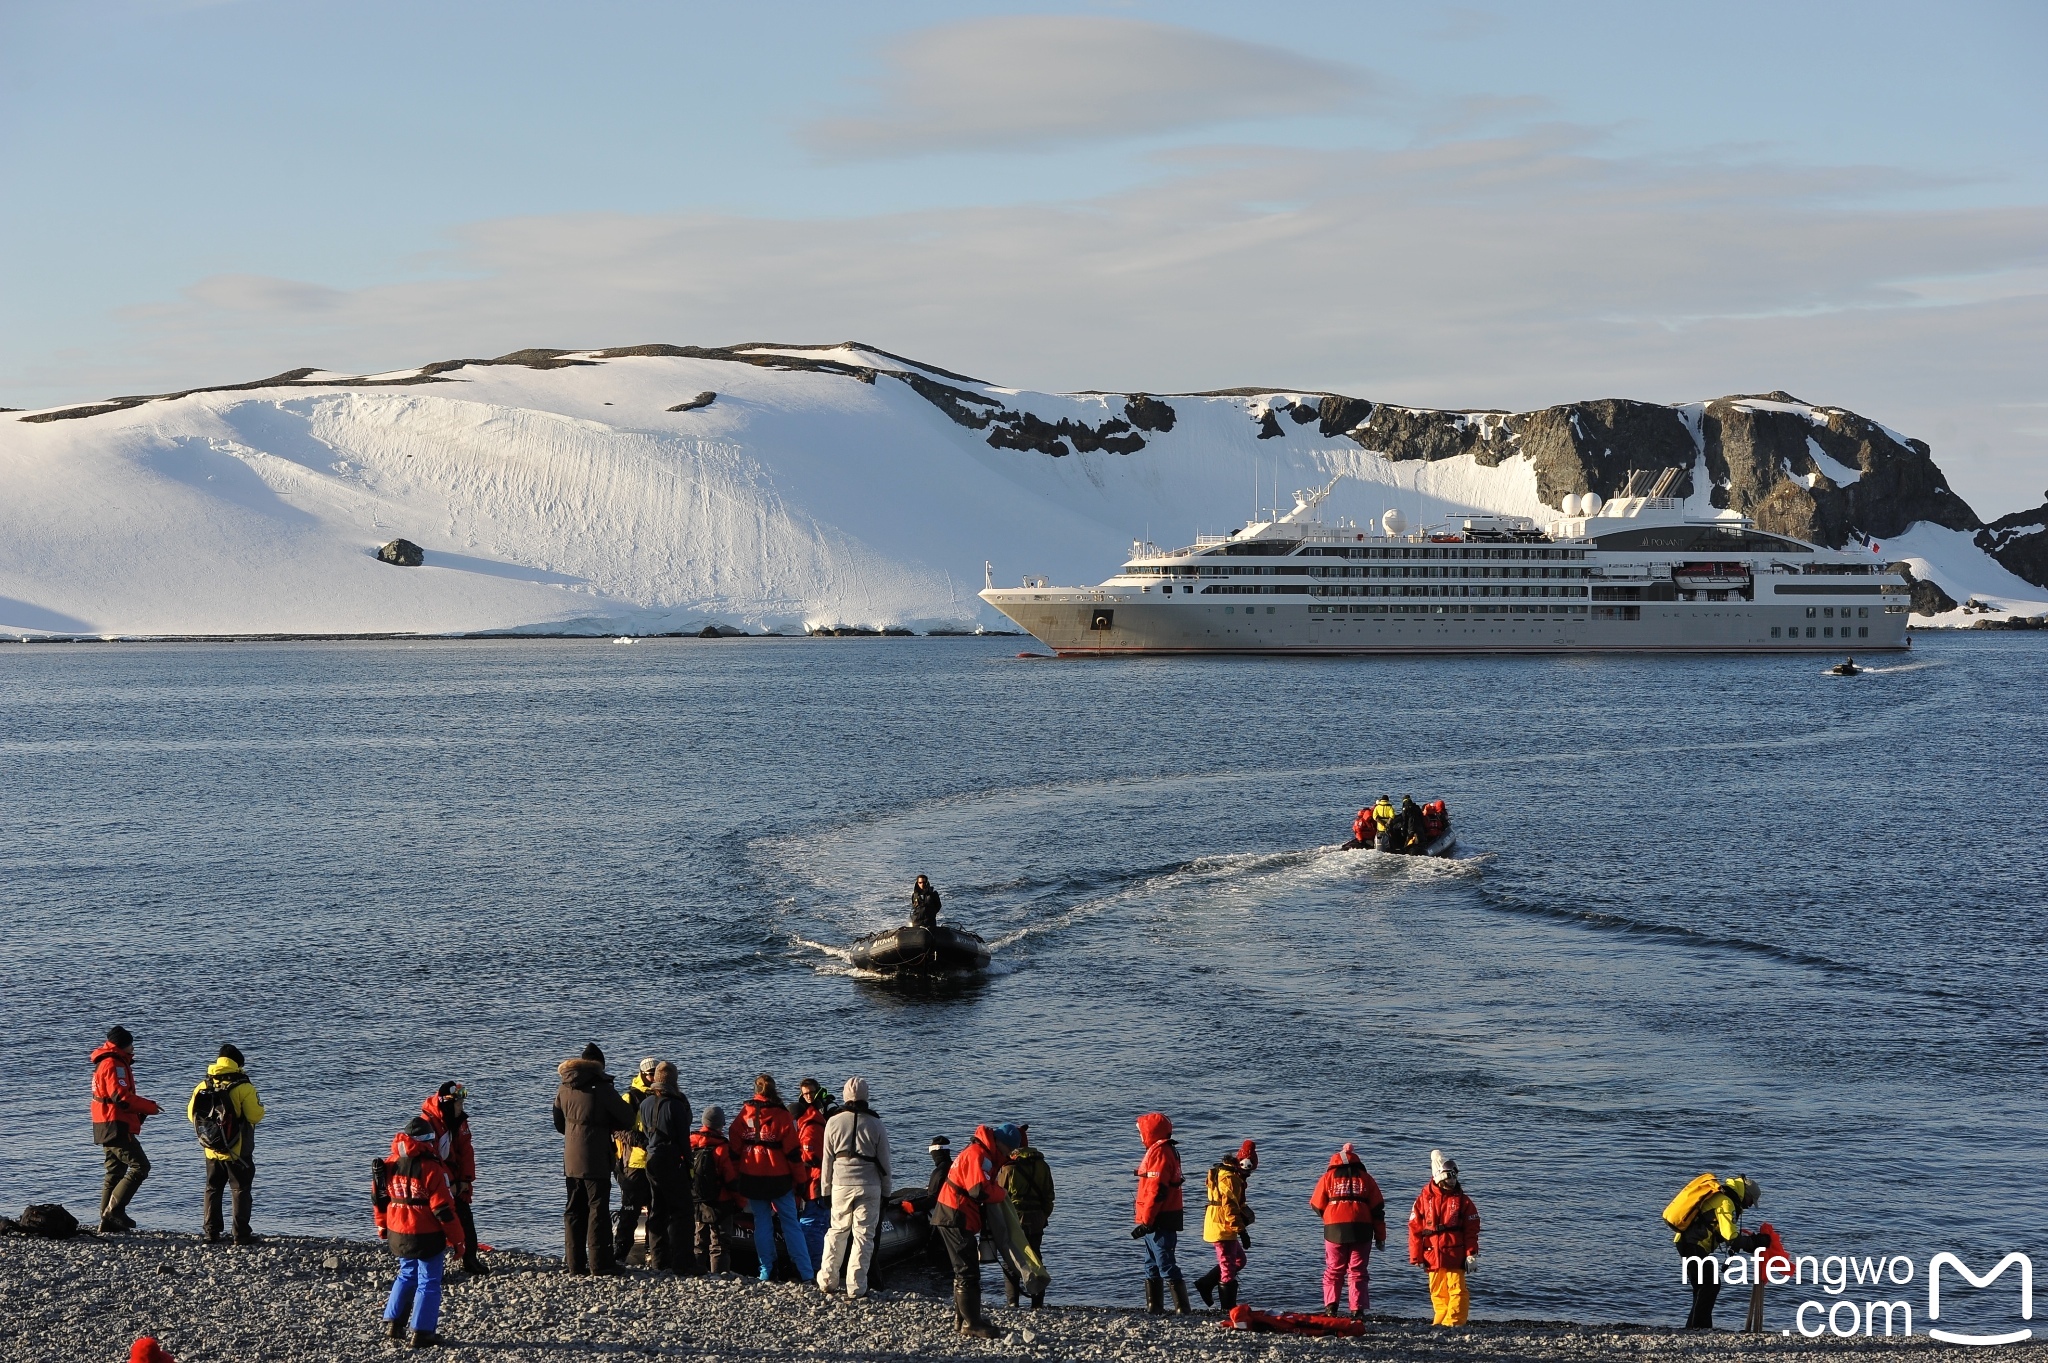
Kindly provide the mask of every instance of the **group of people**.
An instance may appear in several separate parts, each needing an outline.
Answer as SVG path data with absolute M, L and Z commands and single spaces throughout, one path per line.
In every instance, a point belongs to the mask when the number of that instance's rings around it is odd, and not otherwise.
M 1347 849 L 1376 848 L 1381 851 L 1414 852 L 1426 850 L 1450 829 L 1448 806 L 1440 799 L 1419 805 L 1406 794 L 1398 810 L 1388 795 L 1382 794 L 1374 804 L 1360 809 L 1354 820 L 1351 839 L 1343 845 Z
M 1021 1123 L 980 1124 L 957 1154 L 943 1135 L 929 1145 L 932 1167 L 921 1195 L 892 1192 L 892 1143 L 862 1077 L 847 1078 L 836 1105 L 810 1077 L 787 1105 L 765 1072 L 729 1122 L 715 1104 L 695 1123 L 674 1063 L 647 1057 L 622 1094 L 594 1041 L 560 1064 L 552 1120 L 564 1139 L 564 1264 L 570 1274 L 613 1274 L 633 1252 L 644 1217 L 649 1267 L 684 1275 L 730 1271 L 737 1217 L 748 1215 L 759 1276 L 769 1280 L 781 1259 L 822 1292 L 867 1296 L 880 1227 L 892 1196 L 928 1216 L 952 1270 L 956 1329 L 969 1336 L 992 1336 L 980 1302 L 984 1242 L 996 1242 L 1008 1305 L 1042 1306 L 1048 1283 L 1041 1246 L 1056 1200 L 1051 1169 Z M 383 1317 L 391 1338 L 436 1345 L 444 1263 L 456 1259 L 471 1276 L 486 1273 L 472 1209 L 477 1165 L 461 1082 L 441 1083 L 373 1165 L 372 1218 L 399 1265 Z M 234 1243 L 256 1243 L 250 1224 L 256 1130 L 267 1115 L 238 1048 L 225 1043 L 189 1096 L 187 1114 L 206 1160 L 201 1230 L 209 1243 L 223 1239 L 222 1195 L 231 1192 Z M 1353 1144 L 1333 1152 L 1308 1201 L 1324 1228 L 1323 1313 L 1361 1318 L 1370 1308 L 1370 1254 L 1387 1246 L 1386 1199 Z M 126 1210 L 151 1168 L 139 1132 L 160 1107 L 136 1090 L 133 1035 L 116 1025 L 93 1053 L 92 1130 L 106 1157 L 98 1223 L 103 1234 L 134 1229 Z M 1182 1164 L 1169 1117 L 1153 1111 L 1135 1119 L 1141 1144 L 1131 1237 L 1141 1242 L 1147 1312 L 1192 1310 L 1177 1250 L 1186 1210 Z M 1479 1251 L 1480 1216 L 1453 1160 L 1432 1149 L 1430 1174 L 1407 1220 L 1408 1262 L 1427 1269 L 1435 1325 L 1464 1325 L 1470 1312 L 1465 1273 Z M 1216 1261 L 1194 1280 L 1204 1303 L 1234 1309 L 1252 1248 L 1250 1181 L 1260 1166 L 1256 1142 L 1246 1139 L 1207 1169 L 1203 1233 Z M 1747 1251 L 1761 1241 L 1738 1224 L 1762 1193 L 1753 1179 L 1702 1180 L 1703 1195 L 1673 1220 L 1681 1256 Z M 1717 1278 L 1695 1282 L 1689 1328 L 1710 1327 Z M 610 1204 L 614 1178 L 621 1189 L 616 1216 Z

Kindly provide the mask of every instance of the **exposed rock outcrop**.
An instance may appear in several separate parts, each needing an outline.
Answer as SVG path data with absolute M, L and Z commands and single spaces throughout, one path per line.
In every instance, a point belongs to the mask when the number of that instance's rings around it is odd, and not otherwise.
M 377 552 L 376 557 L 382 562 L 396 566 L 411 567 L 421 566 L 424 561 L 424 551 L 420 546 L 403 538 L 398 538 L 383 545 Z
M 2017 576 L 2036 585 L 2048 585 L 2048 502 L 2039 508 L 2010 514 L 1993 521 L 1978 531 L 1974 542 Z
M 717 396 L 715 392 L 707 390 L 699 393 L 691 399 L 666 409 L 670 413 L 678 413 L 699 410 L 712 404 Z

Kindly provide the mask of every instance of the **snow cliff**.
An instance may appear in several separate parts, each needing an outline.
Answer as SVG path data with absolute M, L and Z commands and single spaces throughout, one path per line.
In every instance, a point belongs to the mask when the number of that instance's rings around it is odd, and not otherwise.
M 1005 583 L 1027 573 L 1086 583 L 1108 576 L 1137 537 L 1184 544 L 1197 532 L 1222 532 L 1343 471 L 1324 515 L 1366 521 L 1395 506 L 1418 526 L 1470 509 L 1545 517 L 1566 491 L 1615 492 L 1630 470 L 1685 469 L 1678 493 L 1832 545 L 1876 537 L 1955 603 L 1976 595 L 2025 614 L 2048 608 L 2048 590 L 2013 575 L 2038 557 L 2011 553 L 1945 485 L 1925 446 L 1843 411 L 1810 407 L 1781 394 L 1686 405 L 1584 403 L 1527 414 L 1426 412 L 1322 393 L 1250 391 L 1191 395 L 1021 393 L 851 343 L 835 346 L 639 347 L 582 353 L 537 350 L 364 377 L 301 370 L 248 384 L 0 417 L 0 633 L 113 636 L 511 632 L 647 633 L 704 629 L 959 628 L 1000 621 L 976 600 L 986 559 Z M 376 547 L 400 536 L 426 548 L 424 567 L 379 563 Z

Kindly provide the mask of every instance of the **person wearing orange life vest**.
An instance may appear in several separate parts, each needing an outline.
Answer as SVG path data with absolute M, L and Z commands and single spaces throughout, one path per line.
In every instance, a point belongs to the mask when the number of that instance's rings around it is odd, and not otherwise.
M 983 1317 L 978 1239 L 983 1229 L 983 1207 L 1008 1200 L 998 1176 L 1016 1143 L 1015 1127 L 977 1126 L 973 1135 L 948 1168 L 929 1218 L 944 1244 L 953 1273 L 955 1322 L 959 1334 L 976 1338 L 993 1338 L 994 1332 Z
M 827 1122 L 836 1109 L 818 1080 L 807 1077 L 800 1082 L 798 1101 L 790 1106 L 790 1112 L 797 1131 L 801 1164 L 796 1190 L 799 1206 L 799 1219 L 813 1264 L 822 1263 L 824 1241 L 831 1222 L 829 1199 L 821 1196 L 824 1135 Z
M 467 1088 L 460 1081 L 445 1081 L 422 1103 L 421 1115 L 434 1127 L 437 1151 L 447 1169 L 464 1235 L 466 1253 L 461 1257 L 463 1270 L 473 1276 L 485 1276 L 489 1271 L 480 1254 L 473 1210 L 474 1183 L 476 1178 L 476 1156 L 466 1108 Z
M 1359 809 L 1352 826 L 1352 834 L 1350 840 L 1343 845 L 1344 850 L 1353 850 L 1371 847 L 1375 839 L 1376 827 L 1372 806 L 1367 806 Z
M 446 1343 L 437 1333 L 444 1255 L 463 1256 L 468 1248 L 433 1124 L 424 1117 L 415 1117 L 393 1138 L 383 1191 L 384 1201 L 372 1208 L 379 1235 L 401 1263 L 383 1315 L 390 1339 L 405 1339 L 408 1322 L 411 1329 L 411 1346 L 416 1349 Z
M 1134 1173 L 1138 1180 L 1132 1236 L 1144 1242 L 1146 1282 L 1146 1309 L 1149 1314 L 1163 1314 L 1165 1289 L 1170 1286 L 1178 1315 L 1191 1312 L 1186 1285 L 1176 1258 L 1177 1238 L 1184 1221 L 1183 1175 L 1170 1119 L 1156 1111 L 1136 1118 L 1137 1129 L 1147 1151 Z
M 1332 1158 L 1311 1195 L 1309 1206 L 1321 1215 L 1325 1229 L 1323 1289 L 1325 1315 L 1336 1314 L 1341 1283 L 1347 1288 L 1351 1318 L 1360 1320 L 1369 1308 L 1369 1253 L 1373 1247 L 1384 1249 L 1387 1235 L 1383 1194 L 1350 1142 L 1345 1144 Z
M 692 1190 L 697 1222 L 694 1246 L 696 1262 L 708 1273 L 721 1274 L 727 1270 L 733 1218 L 742 1202 L 735 1190 L 739 1173 L 731 1158 L 723 1109 L 716 1104 L 706 1107 L 700 1128 L 691 1134 L 692 1162 Z
M 800 1220 L 795 1194 L 799 1174 L 804 1172 L 796 1127 L 770 1075 L 757 1074 L 754 1095 L 731 1120 L 729 1140 L 737 1169 L 736 1190 L 746 1199 L 753 1218 L 760 1280 L 769 1281 L 776 1263 L 775 1238 L 776 1220 L 780 1219 L 784 1248 L 803 1283 L 815 1280 L 815 1267 Z
M 1421 838 L 1425 845 L 1432 844 L 1449 829 L 1448 809 L 1445 802 L 1440 799 L 1425 803 L 1421 808 Z
M 1427 1267 L 1436 1326 L 1465 1325 L 1469 1315 L 1469 1296 L 1465 1281 L 1467 1265 L 1478 1255 L 1480 1220 L 1475 1203 L 1461 1189 L 1456 1162 L 1445 1157 L 1440 1150 L 1431 1150 L 1432 1178 L 1417 1197 L 1408 1223 L 1410 1263 Z
M 90 1054 L 93 1069 L 91 1114 L 94 1141 L 104 1148 L 104 1175 L 100 1203 L 100 1233 L 105 1234 L 133 1230 L 136 1224 L 124 1211 L 152 1168 L 140 1144 L 138 1134 L 145 1119 L 162 1111 L 158 1104 L 138 1094 L 133 1077 L 133 1035 L 123 1026 L 110 1027 L 105 1042 Z

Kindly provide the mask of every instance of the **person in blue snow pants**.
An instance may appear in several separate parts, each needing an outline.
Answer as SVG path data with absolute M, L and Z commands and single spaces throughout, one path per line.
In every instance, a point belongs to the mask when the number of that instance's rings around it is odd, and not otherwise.
M 384 1315 L 387 1324 L 408 1324 L 413 1331 L 431 1336 L 438 1332 L 438 1328 L 444 1261 L 445 1255 L 437 1254 L 430 1258 L 402 1258 Z

